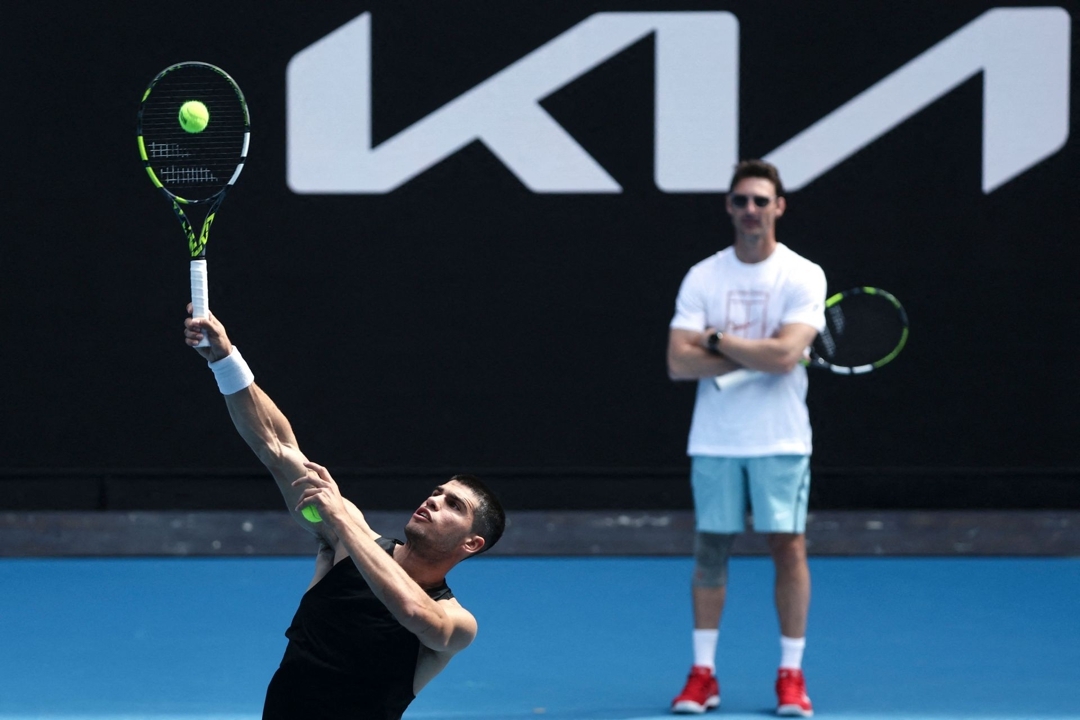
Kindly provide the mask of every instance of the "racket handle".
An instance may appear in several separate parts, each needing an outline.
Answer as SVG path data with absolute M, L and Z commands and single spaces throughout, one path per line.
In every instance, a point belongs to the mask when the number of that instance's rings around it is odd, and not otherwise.
M 737 386 L 762 374 L 760 371 L 745 369 L 736 370 L 714 378 L 714 382 L 718 390 L 723 391 L 730 389 Z
M 205 259 L 196 259 L 191 261 L 190 266 L 191 295 L 192 303 L 192 318 L 209 318 L 207 271 L 207 264 Z M 195 347 L 208 347 L 210 343 L 205 335 Z

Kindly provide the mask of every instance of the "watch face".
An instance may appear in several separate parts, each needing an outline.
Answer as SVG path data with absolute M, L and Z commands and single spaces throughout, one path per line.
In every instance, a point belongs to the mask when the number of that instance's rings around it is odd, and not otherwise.
M 708 346 L 713 349 L 716 349 L 719 341 L 719 332 L 714 332 L 708 336 L 707 341 Z

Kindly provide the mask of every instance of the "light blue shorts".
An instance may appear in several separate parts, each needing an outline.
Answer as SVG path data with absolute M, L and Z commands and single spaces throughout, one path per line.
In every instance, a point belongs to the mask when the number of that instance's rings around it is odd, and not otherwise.
M 806 520 L 810 480 L 809 457 L 804 455 L 776 455 L 751 458 L 699 456 L 692 456 L 691 477 L 698 532 L 737 533 L 744 531 L 748 504 L 753 513 L 753 528 L 755 532 L 776 533 L 804 533 Z

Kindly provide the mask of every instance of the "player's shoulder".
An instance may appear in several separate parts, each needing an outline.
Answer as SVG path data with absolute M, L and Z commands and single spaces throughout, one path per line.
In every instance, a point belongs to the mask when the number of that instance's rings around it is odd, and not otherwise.
M 821 266 L 812 260 L 800 254 L 783 243 L 777 243 L 777 250 L 783 262 L 798 271 L 810 274 L 824 276 L 824 272 Z
M 718 271 L 734 257 L 734 246 L 729 246 L 695 263 L 688 271 L 687 276 L 706 276 Z
M 784 243 L 777 243 L 776 251 L 785 261 L 795 264 L 803 264 L 809 266 L 818 267 L 817 263 L 803 255 Z

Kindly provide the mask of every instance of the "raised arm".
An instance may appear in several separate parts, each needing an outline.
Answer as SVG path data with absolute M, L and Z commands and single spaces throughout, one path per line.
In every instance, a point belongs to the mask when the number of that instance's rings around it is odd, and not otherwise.
M 219 382 L 232 422 L 241 436 L 272 475 L 294 519 L 309 532 L 333 544 L 337 540 L 323 523 L 311 523 L 294 509 L 302 492 L 291 483 L 309 472 L 304 465 L 307 459 L 300 450 L 289 421 L 268 396 L 255 384 L 246 364 L 230 341 L 223 325 L 211 314 L 209 318 L 186 318 L 185 323 L 185 338 L 188 345 L 194 347 L 205 334 L 210 343 L 209 347 L 195 348 L 210 364 Z

